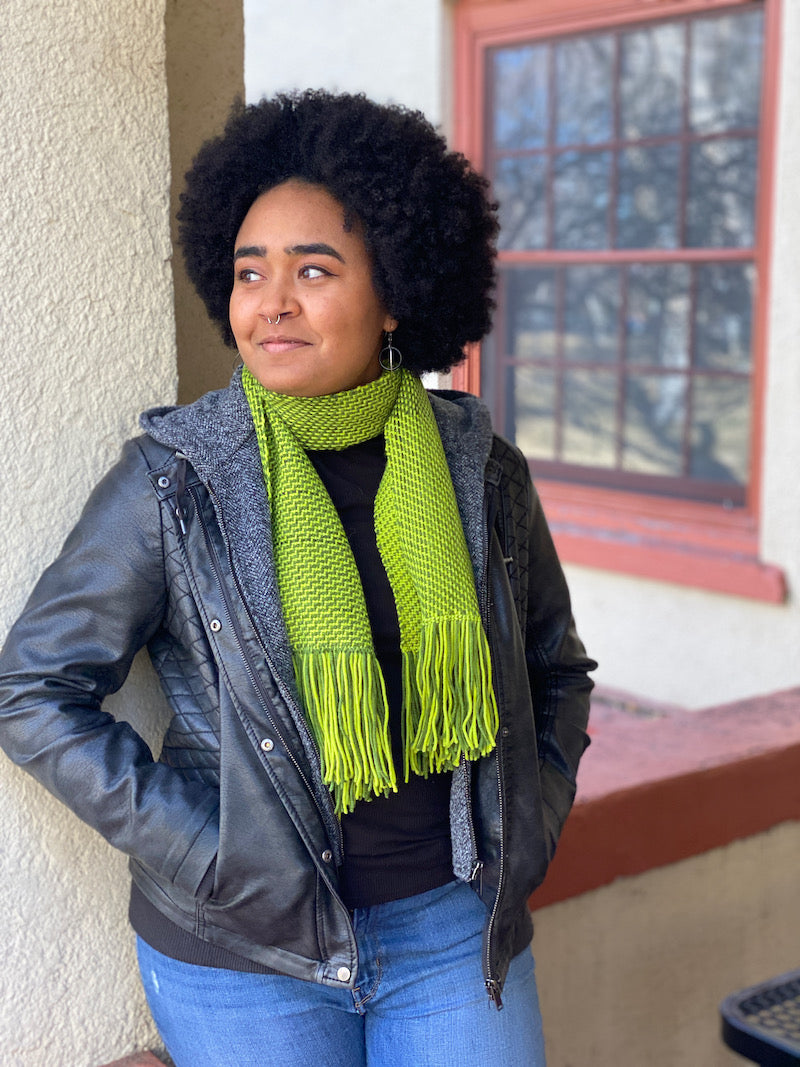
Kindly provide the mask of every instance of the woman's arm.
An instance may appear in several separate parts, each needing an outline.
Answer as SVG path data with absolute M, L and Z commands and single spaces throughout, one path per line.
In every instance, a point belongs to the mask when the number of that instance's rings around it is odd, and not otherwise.
M 176 770 L 155 761 L 145 741 L 127 724 L 100 710 L 103 698 L 121 687 L 134 657 L 161 625 L 166 599 L 162 549 L 160 505 L 150 485 L 143 453 L 135 441 L 127 443 L 120 461 L 97 486 L 56 561 L 44 572 L 0 654 L 0 744 L 9 756 L 114 845 L 189 892 L 194 894 L 216 852 L 218 797 L 202 783 L 186 781 Z

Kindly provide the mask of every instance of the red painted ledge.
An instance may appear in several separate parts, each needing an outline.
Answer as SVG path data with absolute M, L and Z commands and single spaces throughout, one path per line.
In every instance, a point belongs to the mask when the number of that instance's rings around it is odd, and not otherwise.
M 800 818 L 800 687 L 698 712 L 662 708 L 648 709 L 601 690 L 592 712 L 592 743 L 581 763 L 576 800 L 545 883 L 530 899 L 531 908 L 540 908 L 608 884 L 618 877 L 642 873 L 765 831 L 782 822 Z

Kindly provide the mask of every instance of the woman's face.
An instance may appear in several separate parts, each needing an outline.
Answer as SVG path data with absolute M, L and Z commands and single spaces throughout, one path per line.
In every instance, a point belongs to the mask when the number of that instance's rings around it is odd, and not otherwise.
M 397 321 L 389 316 L 373 289 L 369 256 L 357 229 L 345 230 L 343 206 L 323 188 L 292 179 L 262 194 L 251 206 L 237 234 L 233 256 L 233 286 L 230 299 L 230 324 L 243 362 L 261 384 L 272 391 L 296 396 L 317 396 L 343 391 L 376 379 L 380 372 L 379 357 L 384 331 L 396 329 Z

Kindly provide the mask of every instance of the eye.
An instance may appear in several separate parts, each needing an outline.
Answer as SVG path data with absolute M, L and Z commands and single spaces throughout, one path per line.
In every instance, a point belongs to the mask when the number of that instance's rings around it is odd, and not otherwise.
M 253 268 L 244 268 L 237 272 L 237 280 L 244 282 L 250 282 L 258 280 L 260 276 L 258 272 Z
M 308 264 L 300 268 L 299 274 L 301 278 L 308 279 L 314 279 L 322 277 L 329 276 L 331 272 L 320 266 Z

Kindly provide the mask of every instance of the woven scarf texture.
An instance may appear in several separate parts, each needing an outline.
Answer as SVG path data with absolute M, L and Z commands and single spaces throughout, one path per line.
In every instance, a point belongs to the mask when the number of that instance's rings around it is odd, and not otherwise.
M 387 373 L 365 386 L 321 397 L 294 397 L 269 392 L 244 368 L 242 380 L 254 422 L 270 504 L 277 582 L 292 653 L 296 679 L 306 718 L 320 750 L 323 778 L 333 795 L 337 815 L 352 811 L 356 802 L 398 789 L 389 733 L 389 709 L 383 676 L 375 652 L 359 574 L 339 516 L 305 451 L 326 449 L 341 450 L 384 433 L 387 462 L 374 504 L 377 545 L 395 597 L 400 629 L 403 672 L 403 777 L 455 769 L 462 758 L 475 759 L 493 750 L 498 724 L 488 645 L 481 623 L 472 569 L 448 468 L 428 395 L 417 377 L 404 370 Z

